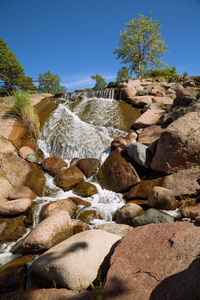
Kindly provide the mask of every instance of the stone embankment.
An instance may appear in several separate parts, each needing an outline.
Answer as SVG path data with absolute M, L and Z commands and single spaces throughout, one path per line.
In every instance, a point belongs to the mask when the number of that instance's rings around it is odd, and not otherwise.
M 59 200 L 44 206 L 40 214 L 40 223 L 11 251 L 22 256 L 3 266 L 0 272 L 0 290 L 3 294 L 3 299 L 47 299 L 95 299 L 95 294 L 90 287 L 94 281 L 97 285 L 106 278 L 103 293 L 103 299 L 193 299 L 200 297 L 199 276 L 200 233 L 199 229 L 200 219 L 199 193 L 200 189 L 200 95 L 193 79 L 189 78 L 181 83 L 168 83 L 161 79 L 157 81 L 149 80 L 130 80 L 120 86 L 121 99 L 130 105 L 142 109 L 142 115 L 132 124 L 132 132 L 125 137 L 118 137 L 111 143 L 111 152 L 101 167 L 99 161 L 93 158 L 81 159 L 75 158 L 67 169 L 64 161 L 57 157 L 43 159 L 38 157 L 37 145 L 27 137 L 24 126 L 21 121 L 6 120 L 7 125 L 0 122 L 0 126 L 11 126 L 1 135 L 0 148 L 1 169 L 0 186 L 1 242 L 16 240 L 26 232 L 26 228 L 32 225 L 32 218 L 36 203 L 30 201 L 41 194 L 44 184 L 44 171 L 53 176 L 56 184 L 65 191 L 74 188 L 77 197 Z M 89 177 L 96 173 L 101 187 L 123 194 L 126 204 L 117 211 L 114 218 L 115 223 L 101 224 L 98 229 L 89 230 L 88 220 L 92 213 L 88 208 L 88 216 L 82 216 L 81 221 L 75 221 L 79 205 L 90 206 L 87 197 L 98 192 L 92 184 L 83 181 L 84 176 Z M 30 274 L 33 290 L 21 292 L 24 288 L 26 280 L 26 263 L 31 261 L 34 254 L 40 255 L 30 267 Z M 47 110 L 51 101 L 46 100 L 48 105 L 43 101 L 39 103 L 41 111 Z M 13 272 L 19 275 L 8 282 Z

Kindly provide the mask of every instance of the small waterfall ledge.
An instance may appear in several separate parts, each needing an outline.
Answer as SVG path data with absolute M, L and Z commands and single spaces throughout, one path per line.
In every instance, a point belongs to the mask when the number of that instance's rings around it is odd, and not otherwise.
M 119 91 L 119 89 L 116 89 L 112 88 L 114 89 L 109 89 L 92 91 L 88 91 L 72 92 L 62 94 L 62 98 L 68 101 L 74 102 L 76 101 L 88 99 L 93 98 L 111 99 L 118 99 Z

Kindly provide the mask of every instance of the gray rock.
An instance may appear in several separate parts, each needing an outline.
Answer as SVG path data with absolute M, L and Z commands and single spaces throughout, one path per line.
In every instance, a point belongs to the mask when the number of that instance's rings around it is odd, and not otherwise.
M 174 217 L 171 216 L 165 213 L 153 208 L 152 208 L 148 210 L 144 213 L 144 214 L 136 218 L 134 222 L 134 227 L 140 226 L 152 223 L 157 223 L 155 224 L 162 223 L 169 223 L 174 222 Z
M 120 236 L 124 236 L 125 234 L 131 230 L 133 230 L 133 227 L 125 224 L 108 223 L 105 223 L 100 225 L 96 228 L 99 229 L 115 234 L 116 234 Z
M 147 146 L 139 143 L 131 143 L 127 145 L 126 148 L 128 155 L 136 162 L 146 168 L 149 168 L 151 163 L 152 157 L 152 155 Z
M 35 154 L 31 153 L 26 156 L 26 160 L 31 163 L 39 163 L 40 162 L 40 158 Z

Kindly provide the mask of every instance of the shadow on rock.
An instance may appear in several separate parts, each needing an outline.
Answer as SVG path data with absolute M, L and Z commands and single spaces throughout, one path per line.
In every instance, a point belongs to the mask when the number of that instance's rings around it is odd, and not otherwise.
M 191 264 L 187 269 L 183 271 L 168 277 L 161 282 L 152 292 L 149 300 L 157 300 L 161 299 L 166 300 L 189 300 L 187 299 L 193 300 L 200 299 L 200 290 L 199 286 L 200 278 L 200 256 L 198 256 L 198 258 L 194 260 Z

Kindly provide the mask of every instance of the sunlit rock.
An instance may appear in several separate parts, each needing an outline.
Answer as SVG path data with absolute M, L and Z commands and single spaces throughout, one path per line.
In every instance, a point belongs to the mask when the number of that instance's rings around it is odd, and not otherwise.
M 80 291 L 89 287 L 96 278 L 98 274 L 99 268 L 101 268 L 101 274 L 105 276 L 109 266 L 109 259 L 121 237 L 101 230 L 88 230 L 83 232 L 82 232 L 75 235 L 53 247 L 46 252 L 34 261 L 30 268 L 30 274 L 34 281 L 46 284 L 47 287 L 52 284 L 53 280 L 57 286 L 73 290 Z

